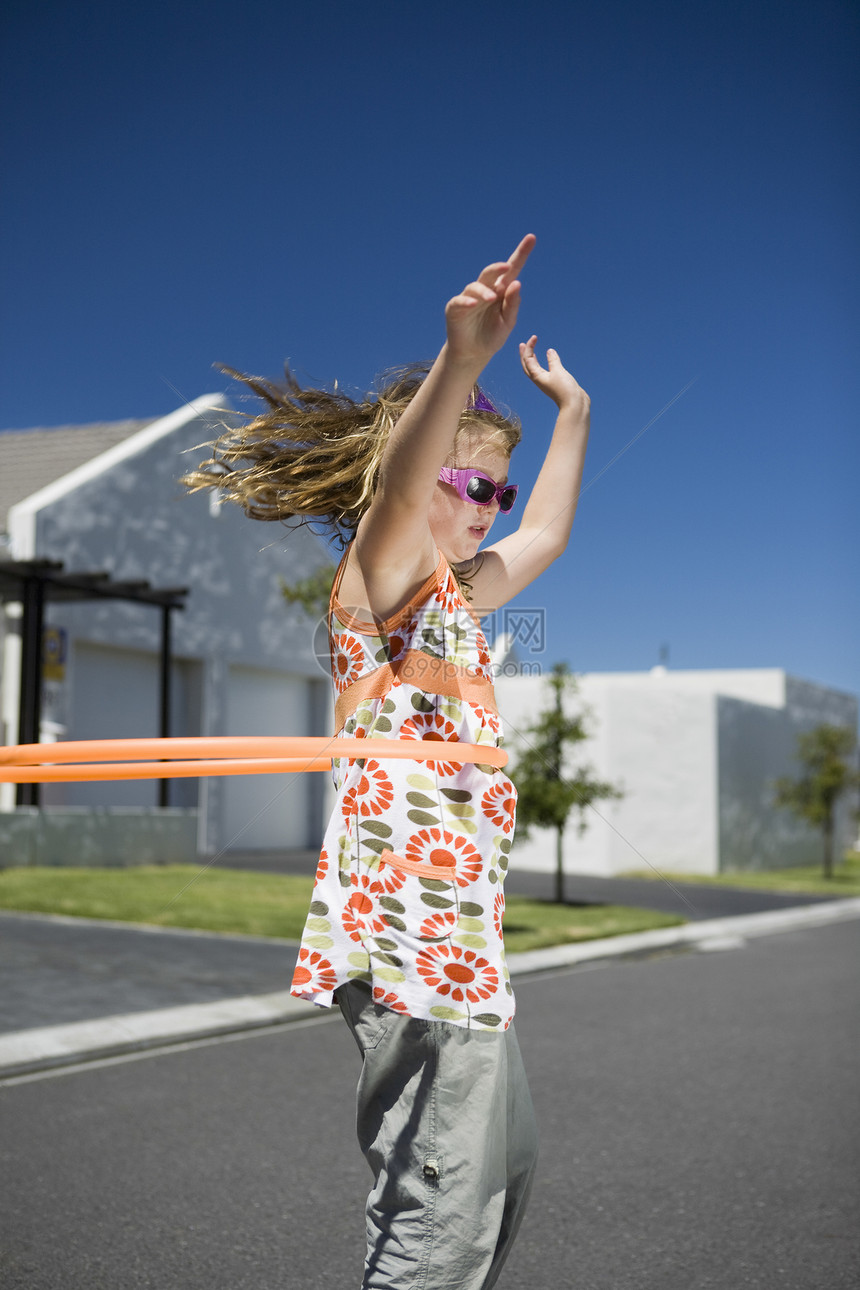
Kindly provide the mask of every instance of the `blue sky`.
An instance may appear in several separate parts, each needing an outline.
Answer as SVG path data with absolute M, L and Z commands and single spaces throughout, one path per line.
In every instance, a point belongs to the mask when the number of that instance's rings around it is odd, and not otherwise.
M 443 337 L 442 305 L 488 260 L 506 255 L 525 231 L 540 239 L 525 273 L 520 333 L 556 347 L 593 399 L 593 428 L 585 481 L 592 480 L 664 406 L 695 382 L 583 495 L 569 551 L 517 604 L 547 610 L 547 665 L 563 657 L 578 671 L 650 668 L 667 643 L 673 668 L 781 666 L 800 676 L 860 693 L 858 522 L 858 206 L 860 10 L 847 2 L 561 3 L 373 3 L 113 4 L 11 0 L 2 23 L 2 306 L 0 428 L 157 415 L 224 384 L 213 361 L 275 376 L 288 357 L 304 379 L 367 388 L 380 368 L 435 353 Z M 524 486 L 534 481 L 552 424 L 552 406 L 524 379 L 513 343 L 487 369 L 489 391 L 519 411 L 527 431 L 511 473 Z

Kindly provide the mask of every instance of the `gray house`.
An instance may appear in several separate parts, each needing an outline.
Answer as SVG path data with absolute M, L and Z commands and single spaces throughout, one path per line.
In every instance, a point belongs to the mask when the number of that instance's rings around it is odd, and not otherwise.
M 223 395 L 203 396 L 161 419 L 0 432 L 0 562 L 53 560 L 71 572 L 105 574 L 124 583 L 188 589 L 183 609 L 172 612 L 171 735 L 323 734 L 332 730 L 327 660 L 318 661 L 313 652 L 313 625 L 303 611 L 285 604 L 280 581 L 301 578 L 332 559 L 326 544 L 310 532 L 249 521 L 235 505 L 222 506 L 215 494 L 187 495 L 177 478 L 206 455 L 199 448 L 215 436 L 225 416 Z M 0 852 L 6 863 L 67 863 L 190 858 L 222 851 L 314 847 L 322 836 L 325 776 L 308 775 L 171 780 L 168 810 L 159 810 L 157 781 L 44 785 L 40 811 L 15 806 L 14 788 L 0 785 Z M 41 740 L 155 736 L 159 733 L 159 673 L 162 621 L 158 608 L 131 600 L 48 600 L 45 608 Z M 7 598 L 0 627 L 3 743 L 19 742 L 21 605 Z

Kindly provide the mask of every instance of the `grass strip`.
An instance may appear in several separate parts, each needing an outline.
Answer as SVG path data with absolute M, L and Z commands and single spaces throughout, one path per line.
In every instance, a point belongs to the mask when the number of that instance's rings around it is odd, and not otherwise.
M 118 868 L 11 868 L 0 872 L 0 909 L 54 914 L 299 940 L 313 889 L 310 875 L 282 875 L 186 865 Z M 685 919 L 657 911 L 612 905 L 560 905 L 520 896 L 510 896 L 505 919 L 505 940 L 511 952 L 593 939 L 679 924 Z
M 624 877 L 661 881 L 667 878 L 673 882 L 704 885 L 827 895 L 837 898 L 860 895 L 860 851 L 848 851 L 840 865 L 835 866 L 834 875 L 830 880 L 824 877 L 820 866 L 796 867 L 779 870 L 745 871 L 732 871 L 714 875 L 707 875 L 667 871 L 640 870 L 624 873 Z
M 643 908 L 604 904 L 559 904 L 516 895 L 507 898 L 505 916 L 503 921 L 506 949 L 511 953 L 591 940 L 683 924 L 686 920 L 681 916 Z
M 306 875 L 278 875 L 190 865 L 166 865 L 107 868 L 43 867 L 8 869 L 0 873 L 0 908 L 212 931 L 300 939 L 314 880 Z

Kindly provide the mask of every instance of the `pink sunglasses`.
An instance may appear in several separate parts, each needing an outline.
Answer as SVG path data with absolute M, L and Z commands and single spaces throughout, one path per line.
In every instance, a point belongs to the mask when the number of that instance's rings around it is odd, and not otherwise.
M 514 484 L 499 485 L 486 474 L 473 468 L 451 468 L 443 467 L 438 478 L 442 481 L 453 486 L 462 499 L 480 506 L 488 505 L 494 500 L 498 501 L 500 512 L 507 513 L 512 509 L 518 492 L 518 486 Z

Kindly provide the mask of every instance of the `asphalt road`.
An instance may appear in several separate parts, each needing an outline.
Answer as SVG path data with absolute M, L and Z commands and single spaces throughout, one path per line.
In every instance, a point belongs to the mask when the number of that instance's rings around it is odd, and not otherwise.
M 0 912 L 0 1033 L 85 1021 L 98 1017 L 221 1000 L 288 989 L 298 947 L 264 938 L 242 938 L 175 930 L 118 926 L 91 920 L 54 920 Z M 567 898 L 572 901 L 629 905 L 680 913 L 689 922 L 817 903 L 830 898 L 688 884 L 681 887 L 646 880 L 614 879 L 570 875 L 567 880 Z M 514 872 L 506 880 L 506 891 L 550 899 L 552 887 L 551 875 Z
M 542 1161 L 531 1208 L 498 1290 L 856 1290 L 860 1281 L 858 1059 L 860 1036 L 856 982 L 860 921 L 757 938 L 730 950 L 616 961 L 518 981 L 519 1028 L 543 1138 Z M 346 1290 L 359 1284 L 363 1234 L 362 1201 L 369 1175 L 353 1138 L 353 1094 L 359 1059 L 341 1022 L 324 1016 L 318 1021 L 0 1086 L 0 1167 L 2 1171 L 0 1285 L 7 1290 Z
M 267 938 L 244 938 L 163 929 L 102 924 L 94 920 L 56 920 L 0 914 L 0 1034 L 34 1027 L 87 1021 L 104 1016 L 216 1001 L 246 994 L 261 994 L 288 989 L 299 946 Z

